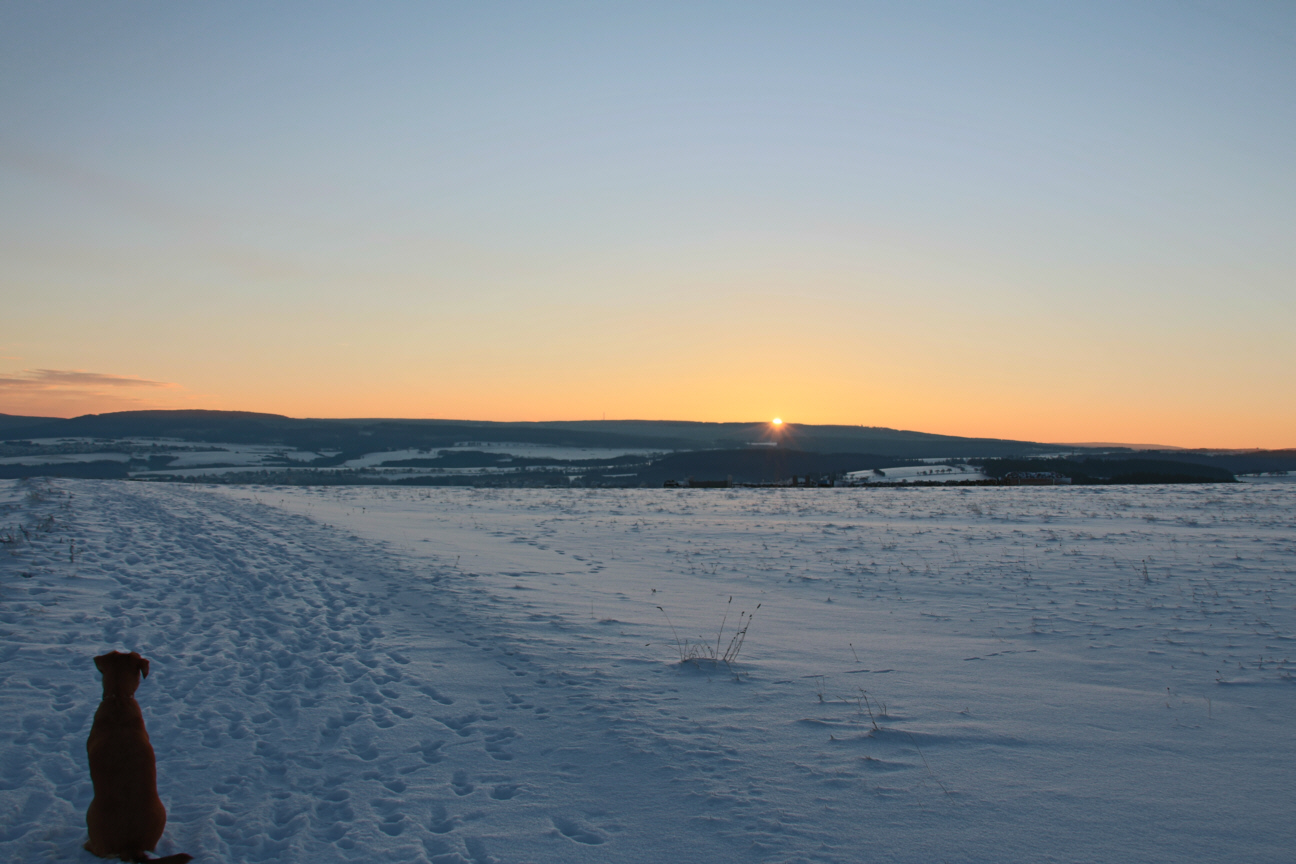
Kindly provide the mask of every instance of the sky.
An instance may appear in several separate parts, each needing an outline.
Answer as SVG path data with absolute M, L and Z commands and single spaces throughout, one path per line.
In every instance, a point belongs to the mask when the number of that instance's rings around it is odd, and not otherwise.
M 492 420 L 663 419 L 863 424 L 951 434 L 1066 442 L 1110 441 L 1217 447 L 1296 447 L 1296 5 L 1289 2 L 1128 2 L 124 3 L 0 3 L 0 413 L 60 416 L 144 408 L 213 408 L 317 417 L 429 417 Z

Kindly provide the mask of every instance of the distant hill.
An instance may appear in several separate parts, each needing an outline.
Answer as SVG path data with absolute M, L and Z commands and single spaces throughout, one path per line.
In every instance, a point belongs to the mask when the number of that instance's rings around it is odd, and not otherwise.
M 66 419 L 30 418 L 20 427 L 24 437 L 78 437 L 101 438 L 150 437 L 248 444 L 273 444 L 309 450 L 335 450 L 350 455 L 389 449 L 450 447 L 463 442 L 511 442 L 583 447 L 672 450 L 739 449 L 760 442 L 813 453 L 867 453 L 896 458 L 983 457 L 1056 453 L 1058 446 L 1033 442 L 938 435 L 880 427 L 786 424 L 775 439 L 769 423 L 711 423 L 676 421 L 567 421 L 516 423 L 458 420 L 353 419 L 299 419 L 273 414 L 223 411 L 183 410 L 117 412 Z
M 747 446 L 753 443 L 778 441 L 788 448 L 820 453 L 863 452 L 909 458 L 963 457 L 1058 452 L 1059 445 L 1004 439 L 959 437 L 879 427 L 834 425 L 785 424 L 776 437 L 767 422 L 729 423 L 618 420 L 614 421 L 563 421 L 535 424 L 558 428 L 627 433 L 686 440 L 693 445 L 688 449 L 730 449 Z
M 767 422 L 730 423 L 630 420 L 520 422 L 512 423 L 447 419 L 420 420 L 377 418 L 337 419 L 293 418 L 276 414 L 232 411 L 178 410 L 117 412 L 64 419 L 0 414 L 0 439 L 69 437 L 101 439 L 138 438 L 171 438 L 183 441 L 275 445 L 311 451 L 336 451 L 338 463 L 366 453 L 403 449 L 433 450 L 472 442 L 534 444 L 570 447 L 668 451 L 739 450 L 757 445 L 822 454 L 867 454 L 894 459 L 1042 457 L 1065 452 L 1133 452 L 1130 445 L 1094 445 L 1089 451 L 1080 446 L 1004 439 L 961 437 L 869 426 L 785 424 L 777 433 Z M 1296 469 L 1296 451 L 1218 451 L 1172 449 L 1146 450 L 1137 448 L 1138 458 L 1173 460 L 1217 467 L 1235 473 Z
M 6 436 L 15 431 L 53 422 L 62 422 L 59 418 L 39 417 L 4 414 L 0 412 L 0 436 Z
M 1296 449 L 1261 451 L 1227 452 L 1196 450 L 1176 450 L 1160 452 L 1142 451 L 1137 454 L 1139 459 L 1189 463 L 1216 468 L 1235 474 L 1253 474 L 1280 471 L 1296 472 Z
M 1119 484 L 1204 483 L 1235 482 L 1234 474 L 1224 468 L 1184 461 L 1165 459 L 1085 457 L 1081 458 L 1023 459 L 988 459 L 981 463 L 981 470 L 990 477 L 1001 478 L 1010 472 L 1054 472 L 1069 478 L 1076 484 Z
M 1113 450 L 1118 449 L 1136 451 L 1173 451 L 1185 449 L 1171 445 L 1145 444 L 1114 442 L 1066 442 L 1058 445 L 1060 446 L 1090 449 L 1100 449 Z
M 54 420 L 28 427 L 24 432 L 31 437 L 84 437 L 93 438 L 160 437 L 188 440 L 214 440 L 206 436 L 217 434 L 228 437 L 214 439 L 238 443 L 268 443 L 300 421 L 280 415 L 245 412 L 193 410 L 169 411 L 129 411 Z
M 541 427 L 537 424 L 502 424 L 467 421 L 365 419 L 299 419 L 273 414 L 225 411 L 183 410 L 175 411 L 134 411 L 82 416 L 23 428 L 24 435 L 31 437 L 79 437 L 102 438 L 150 437 L 243 444 L 268 444 L 288 446 L 306 450 L 335 450 L 359 454 L 387 449 L 448 447 L 464 441 L 537 443 L 563 446 L 673 449 L 688 442 Z

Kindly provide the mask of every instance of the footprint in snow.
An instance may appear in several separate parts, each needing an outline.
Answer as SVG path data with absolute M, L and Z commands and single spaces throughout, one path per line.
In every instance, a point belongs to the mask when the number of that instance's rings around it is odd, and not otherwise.
M 371 802 L 373 809 L 385 815 L 379 824 L 379 830 L 391 837 L 399 836 L 407 826 L 406 816 L 400 811 L 401 800 L 378 798 Z
M 429 685 L 425 685 L 417 688 L 423 693 L 442 705 L 449 705 L 454 704 L 454 700 L 444 695 L 435 688 Z
M 431 819 L 428 827 L 431 832 L 437 834 L 447 834 L 454 830 L 460 823 L 459 817 L 454 817 L 449 815 L 444 805 L 437 805 L 432 809 Z
M 315 814 L 320 821 L 334 823 L 334 828 L 328 829 L 332 831 L 341 823 L 352 823 L 355 819 L 355 813 L 350 803 L 350 793 L 343 789 L 335 789 L 316 801 L 314 806 Z M 341 837 L 349 828 L 349 824 L 343 828 L 344 829 L 329 841 L 332 842 Z
M 381 705 L 385 700 L 383 696 L 373 684 L 371 681 L 362 679 L 351 686 L 351 692 L 358 697 L 363 699 L 374 705 Z
M 571 819 L 563 817 L 552 817 L 552 822 L 559 833 L 572 841 L 586 845 L 598 845 L 605 842 L 605 838 L 593 829 L 582 825 Z
M 426 837 L 423 842 L 424 847 L 428 854 L 431 864 L 498 864 L 498 860 L 488 854 L 484 841 L 477 838 L 464 838 L 464 850 L 469 857 L 465 858 L 450 841 L 439 837 Z
M 466 771 L 462 770 L 456 770 L 453 775 L 451 783 L 451 787 L 455 794 L 462 797 L 470 794 L 475 790 L 475 786 L 470 782 Z
M 511 761 L 514 757 L 503 749 L 506 743 L 519 735 L 511 728 L 507 727 L 485 736 L 485 749 L 494 759 L 502 761 Z
M 497 784 L 490 793 L 490 797 L 495 800 L 510 800 L 516 795 L 519 788 L 519 784 Z
M 440 751 L 445 742 L 441 740 L 435 740 L 425 739 L 412 748 L 410 752 L 420 752 L 422 756 L 423 761 L 428 764 L 435 764 L 443 761 L 444 755 Z
M 350 738 L 350 749 L 352 753 L 364 761 L 372 761 L 378 757 L 379 752 L 373 741 L 372 733 L 363 730 L 352 734 Z
M 480 715 L 476 713 L 471 713 L 458 717 L 443 717 L 434 718 L 443 725 L 453 730 L 462 737 L 470 737 L 475 731 L 475 723 L 484 718 Z
M 473 864 L 498 864 L 498 860 L 487 853 L 486 845 L 480 838 L 465 838 L 465 847 L 469 854 Z

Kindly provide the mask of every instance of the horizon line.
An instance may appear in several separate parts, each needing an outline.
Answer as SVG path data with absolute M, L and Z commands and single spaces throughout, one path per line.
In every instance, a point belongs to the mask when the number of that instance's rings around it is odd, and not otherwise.
M 194 413 L 259 415 L 297 421 L 349 421 L 356 422 L 409 421 L 505 425 L 536 425 L 574 423 L 646 423 L 743 426 L 771 426 L 773 419 L 746 421 L 717 421 L 674 419 L 618 418 L 546 420 L 483 420 L 466 418 L 377 416 L 364 417 L 350 416 L 296 416 L 271 412 L 235 409 L 188 408 L 158 408 L 90 413 L 68 416 L 11 414 L 0 411 L 0 417 L 52 421 L 66 421 L 124 414 L 165 414 Z M 1296 445 L 1277 447 L 1198 446 L 1101 441 L 1093 442 L 1057 441 L 1040 441 L 1022 438 L 959 435 L 856 423 L 801 423 L 784 419 L 781 425 L 790 427 L 849 428 L 876 429 L 946 438 L 1040 444 L 1060 447 L 1111 448 L 1152 451 L 1159 450 L 1208 450 L 1246 452 L 1270 452 L 1296 449 Z

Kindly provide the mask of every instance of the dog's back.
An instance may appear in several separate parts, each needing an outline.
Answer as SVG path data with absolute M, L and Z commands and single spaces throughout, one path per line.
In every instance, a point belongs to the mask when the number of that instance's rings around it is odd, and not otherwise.
M 192 857 L 182 854 L 151 860 L 144 854 L 154 849 L 165 828 L 166 811 L 157 793 L 155 755 L 146 730 L 141 710 L 133 695 L 142 676 L 147 677 L 149 663 L 137 653 L 114 652 L 94 658 L 96 666 L 103 674 L 103 699 L 95 715 L 87 746 L 94 796 L 86 815 L 89 839 L 84 848 L 101 857 L 117 857 L 127 861 L 153 860 L 167 864 L 182 864 Z

